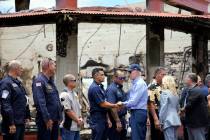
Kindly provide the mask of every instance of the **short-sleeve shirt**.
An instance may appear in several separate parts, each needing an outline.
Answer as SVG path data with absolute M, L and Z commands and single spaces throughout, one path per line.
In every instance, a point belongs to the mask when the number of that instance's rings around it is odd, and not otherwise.
M 149 102 L 153 102 L 155 105 L 157 110 L 159 108 L 160 102 L 161 87 L 161 86 L 157 84 L 156 80 L 154 80 L 148 87 Z
M 125 92 L 123 90 L 123 86 L 118 84 L 114 82 L 110 84 L 106 91 L 106 93 L 107 101 L 111 103 L 116 103 L 120 101 L 123 102 L 127 100 L 127 96 Z M 127 111 L 127 109 L 125 108 L 123 109 L 122 110 L 118 112 L 119 117 L 126 115 Z
M 70 110 L 74 112 L 76 112 L 74 113 L 78 116 L 76 117 L 81 117 L 81 106 L 79 102 L 79 99 L 76 93 L 77 92 L 71 91 L 67 89 L 66 92 L 62 92 L 60 95 L 61 103 L 65 111 L 66 110 Z M 79 131 L 80 129 L 80 128 L 75 121 L 72 121 L 71 127 L 70 130 L 73 131 Z M 64 119 L 62 123 L 65 121 Z
M 100 117 L 100 121 L 101 120 L 105 121 L 106 119 L 106 117 L 107 109 L 100 107 L 100 103 L 105 102 L 106 100 L 105 90 L 104 89 L 102 84 L 99 84 L 94 81 L 91 85 L 88 91 L 88 96 L 90 107 L 90 117 L 91 117 L 90 119 L 94 120 L 98 117 Z

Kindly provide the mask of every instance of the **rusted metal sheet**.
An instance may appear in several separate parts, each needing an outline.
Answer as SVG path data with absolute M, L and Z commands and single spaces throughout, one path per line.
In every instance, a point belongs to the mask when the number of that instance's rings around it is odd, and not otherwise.
M 162 0 L 147 0 L 147 10 L 149 11 L 158 12 L 162 12 L 163 10 L 163 4 L 164 4 Z
M 45 10 L 26 12 L 19 12 L 8 14 L 0 14 L 0 19 L 8 18 L 8 19 L 12 18 L 23 17 L 29 17 L 45 15 L 51 15 L 64 14 L 81 15 L 96 15 L 101 16 L 105 15 L 110 16 L 122 16 L 139 17 L 155 17 L 172 18 L 180 18 L 187 19 L 194 18 L 201 19 L 205 19 L 209 20 L 210 18 L 210 16 L 206 15 L 185 15 L 170 13 L 158 13 L 154 12 L 150 13 L 144 12 L 123 12 L 117 11 L 119 12 L 107 11 L 103 10 L 102 12 L 101 10 L 95 11 L 90 10 L 92 9 L 86 10 L 82 9 L 81 11 L 80 9 L 74 10 L 55 10 L 49 11 L 46 9 Z
M 56 0 L 56 8 L 59 9 L 66 8 L 72 10 L 78 9 L 77 8 L 77 0 Z

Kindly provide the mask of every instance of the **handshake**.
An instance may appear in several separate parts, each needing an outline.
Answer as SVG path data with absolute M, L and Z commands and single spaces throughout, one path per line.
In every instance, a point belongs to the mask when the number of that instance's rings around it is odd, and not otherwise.
M 119 107 L 123 107 L 124 106 L 122 102 L 120 101 L 115 104 L 119 106 Z
M 115 104 L 114 104 L 113 108 L 117 108 L 116 109 L 120 110 L 124 108 L 124 104 L 120 101 L 118 102 Z

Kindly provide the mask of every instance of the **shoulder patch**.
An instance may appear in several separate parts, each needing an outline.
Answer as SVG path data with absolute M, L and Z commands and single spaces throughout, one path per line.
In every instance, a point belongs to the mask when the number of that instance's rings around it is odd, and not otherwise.
M 9 93 L 9 91 L 7 90 L 3 90 L 2 94 L 2 98 L 5 99 L 8 97 Z
M 36 87 L 40 87 L 41 86 L 41 82 L 37 82 L 36 85 Z
M 14 88 L 19 86 L 15 83 L 12 83 L 12 85 Z

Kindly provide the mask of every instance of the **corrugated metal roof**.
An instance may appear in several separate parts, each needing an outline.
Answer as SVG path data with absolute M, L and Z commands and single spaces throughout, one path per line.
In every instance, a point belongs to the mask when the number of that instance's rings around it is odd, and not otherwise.
M 170 18 L 193 18 L 206 19 L 210 19 L 210 16 L 208 15 L 184 15 L 180 14 L 164 13 L 160 13 L 142 12 L 131 11 L 128 9 L 116 8 L 110 9 L 112 10 L 105 8 L 94 8 L 96 9 L 87 8 L 86 11 L 83 7 L 83 9 L 79 9 L 74 11 L 64 9 L 58 10 L 53 10 L 43 9 L 31 11 L 26 11 L 13 13 L 7 14 L 0 14 L 0 19 L 12 18 L 25 17 L 37 16 L 44 15 L 52 15 L 63 14 L 82 15 L 97 15 L 116 16 L 122 16 L 139 17 L 151 17 Z

